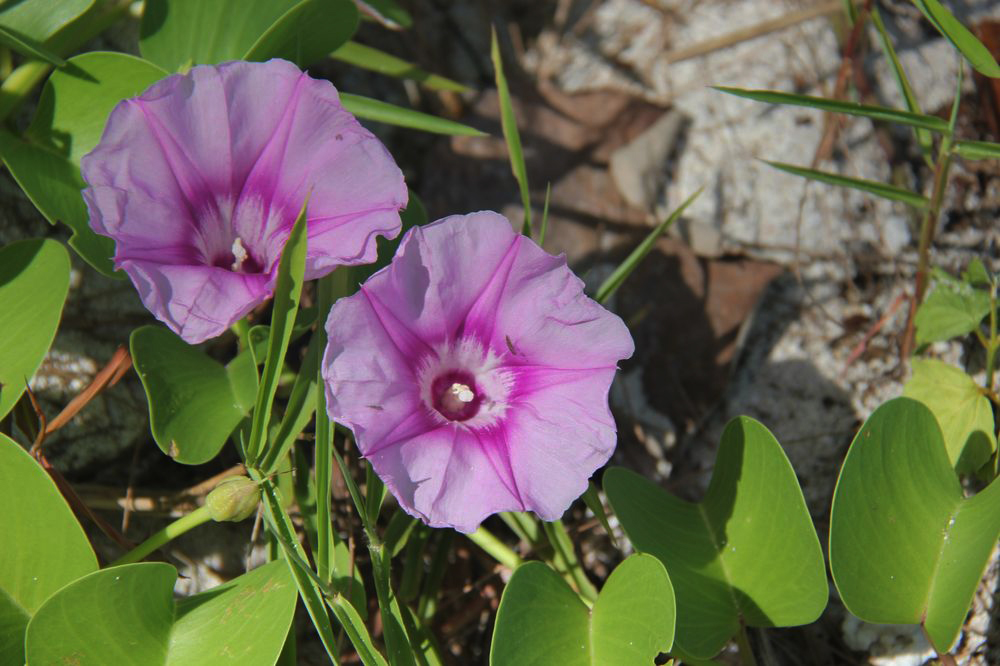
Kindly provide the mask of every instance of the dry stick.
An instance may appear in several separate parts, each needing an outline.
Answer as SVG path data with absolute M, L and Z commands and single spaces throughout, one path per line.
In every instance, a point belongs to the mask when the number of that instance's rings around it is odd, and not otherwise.
M 894 315 L 900 306 L 906 298 L 905 290 L 896 297 L 886 312 L 866 333 L 862 340 L 853 348 L 848 357 L 841 372 L 841 378 L 845 375 L 849 367 L 864 351 L 871 340 Z
M 64 426 L 95 397 L 105 388 L 112 386 L 119 381 L 124 374 L 131 366 L 131 359 L 127 350 L 123 347 L 119 347 L 108 362 L 94 378 L 88 386 L 70 401 L 58 416 L 42 430 L 46 436 Z
M 41 449 L 45 434 L 44 426 L 45 420 L 44 414 L 31 389 L 27 387 L 26 392 L 39 420 L 41 425 L 38 437 L 32 447 L 30 453 L 42 467 L 51 478 L 78 518 L 87 517 L 97 525 L 106 536 L 126 549 L 130 549 L 134 546 L 112 526 L 91 511 L 75 492 L 66 479 L 49 462 L 45 457 Z
M 726 34 L 671 51 L 667 52 L 664 57 L 665 61 L 670 64 L 708 54 L 770 33 L 779 31 L 803 22 L 840 11 L 843 5 L 842 0 L 831 0 L 815 6 L 802 9 Z

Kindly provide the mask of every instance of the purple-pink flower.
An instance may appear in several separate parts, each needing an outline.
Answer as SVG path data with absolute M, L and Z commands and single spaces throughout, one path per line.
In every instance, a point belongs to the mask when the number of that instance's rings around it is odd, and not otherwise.
M 508 510 L 532 510 L 545 520 L 556 520 L 586 488 L 590 475 L 609 459 L 616 442 L 616 427 L 606 399 L 618 361 L 633 354 L 633 341 L 623 321 L 583 294 L 583 283 L 568 269 L 564 257 L 550 256 L 529 238 L 515 233 L 507 219 L 490 211 L 446 218 L 407 233 L 391 265 L 372 276 L 357 293 L 334 304 L 327 323 L 329 339 L 323 366 L 330 417 L 352 429 L 360 450 L 406 511 L 433 526 L 472 532 L 488 514 Z
M 384 146 L 341 106 L 337 92 L 329 82 L 312 79 L 288 61 L 274 60 L 265 63 L 231 62 L 216 66 L 199 66 L 156 83 L 138 97 L 122 101 L 111 113 L 99 145 L 81 160 L 82 175 L 89 186 L 84 192 L 93 230 L 116 241 L 115 265 L 128 273 L 148 310 L 191 344 L 216 336 L 272 295 L 281 251 L 304 201 L 309 194 L 307 280 L 327 274 L 337 266 L 368 263 L 376 259 L 376 235 L 395 237 L 401 228 L 398 212 L 408 200 L 403 176 Z

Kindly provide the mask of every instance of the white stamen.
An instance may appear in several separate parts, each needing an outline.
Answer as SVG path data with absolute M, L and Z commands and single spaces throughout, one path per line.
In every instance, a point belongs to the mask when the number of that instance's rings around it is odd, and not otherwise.
M 238 271 L 244 262 L 249 256 L 247 251 L 243 246 L 241 238 L 237 236 L 233 242 L 231 250 L 235 260 L 231 267 L 233 271 Z
M 458 400 L 464 403 L 470 403 L 475 397 L 469 386 L 455 382 L 451 387 L 450 391 Z

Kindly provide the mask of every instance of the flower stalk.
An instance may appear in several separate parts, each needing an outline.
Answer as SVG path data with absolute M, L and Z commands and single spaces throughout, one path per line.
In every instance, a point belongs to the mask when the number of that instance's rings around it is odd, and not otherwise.
M 467 535 L 469 539 L 502 565 L 512 570 L 515 569 L 523 563 L 522 558 L 515 552 L 484 527 L 480 526 L 477 530 Z
M 192 529 L 212 520 L 208 509 L 203 506 L 176 520 L 151 536 L 132 550 L 113 562 L 108 566 L 117 566 L 139 562 L 154 551 Z

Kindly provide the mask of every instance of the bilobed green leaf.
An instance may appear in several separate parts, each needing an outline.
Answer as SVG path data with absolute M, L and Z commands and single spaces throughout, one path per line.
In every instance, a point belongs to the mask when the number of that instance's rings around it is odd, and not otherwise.
M 1000 482 L 996 481 L 967 500 L 949 459 L 941 433 L 930 409 L 906 397 L 889 401 L 876 410 L 857 434 L 848 452 L 836 486 L 830 517 L 830 569 L 842 600 L 850 612 L 869 623 L 922 624 L 934 648 L 940 653 L 948 652 L 964 620 L 973 595 L 1000 532 Z
M 284 562 L 272 562 L 206 592 L 174 601 L 173 592 L 178 572 L 171 565 L 160 563 L 141 563 L 108 568 L 80 578 L 48 599 L 29 623 L 26 640 L 27 666 L 70 663 L 80 666 L 168 666 L 273 665 L 281 652 L 295 610 L 296 590 Z
M 595 300 L 603 304 L 621 285 L 653 248 L 656 242 L 696 199 L 704 191 L 700 189 L 687 199 L 662 222 L 650 232 L 647 236 L 613 272 L 600 286 L 595 295 Z
M 916 328 L 916 341 L 918 345 L 965 335 L 974 330 L 989 313 L 990 305 L 989 293 L 984 290 L 975 288 L 966 283 L 939 274 L 933 290 L 919 306 L 914 321 Z
M 94 0 L 61 0 L 55 3 L 50 0 L 8 0 L 0 4 L 0 26 L 19 35 L 39 43 L 44 42 L 85 12 L 93 5 Z
M 719 86 L 712 86 L 718 91 L 766 103 L 809 107 L 831 112 L 867 117 L 874 120 L 898 123 L 944 133 L 948 133 L 948 122 L 938 117 L 890 108 L 791 93 L 766 90 L 756 90 Z
M 357 29 L 358 13 L 355 3 L 350 0 L 302 0 L 286 12 L 259 37 L 243 56 L 245 60 L 264 61 L 274 58 L 284 58 L 304 68 L 324 58 L 348 40 Z
M 490 666 L 519 666 L 523 664 L 553 664 L 607 666 L 628 666 L 653 662 L 656 656 L 671 649 L 674 635 L 675 605 L 671 582 L 662 564 L 651 555 L 635 554 L 626 559 L 610 575 L 592 609 L 588 608 L 556 572 L 542 562 L 528 562 L 517 568 L 504 591 L 497 614 L 490 655 Z
M 460 93 L 470 91 L 468 87 L 446 78 L 426 71 L 407 61 L 375 48 L 352 41 L 347 41 L 330 54 L 332 58 L 355 66 L 397 78 L 412 80 L 417 82 L 429 89 L 451 91 Z
M 936 0 L 913 0 L 914 3 L 931 23 L 981 74 L 995 78 L 1000 77 L 1000 68 L 987 47 L 980 42 L 961 22 Z
M 344 108 L 359 118 L 439 134 L 469 136 L 485 136 L 485 133 L 463 124 L 450 120 L 398 106 L 367 97 L 341 92 L 340 100 Z
M 9 412 L 26 389 L 27 383 L 36 371 L 54 339 L 68 290 L 70 274 L 69 255 L 61 244 L 53 240 L 32 239 L 16 242 L 0 249 L 0 329 L 4 339 L 0 346 L 0 419 Z
M 860 190 L 887 199 L 904 203 L 919 208 L 927 207 L 928 202 L 927 198 L 915 192 L 875 181 L 860 179 L 774 161 L 762 160 L 768 165 L 785 172 L 819 182 L 827 184 Z
M 24 664 L 24 634 L 29 621 L 46 599 L 63 586 L 97 569 L 97 561 L 86 535 L 48 474 L 15 442 L 0 433 L 0 505 L 3 509 L 0 527 L 5 541 L 11 547 L 0 548 L 0 664 Z M 4 265 L 0 259 L 0 271 Z
M 778 442 L 764 426 L 748 417 L 731 420 L 723 434 L 714 472 L 705 498 L 698 505 L 683 501 L 643 477 L 622 468 L 611 468 L 604 474 L 604 491 L 624 530 L 637 550 L 657 556 L 669 571 L 677 599 L 677 650 L 696 658 L 711 658 L 739 631 L 741 622 L 754 627 L 796 626 L 813 622 L 827 605 L 828 589 L 824 561 L 819 542 L 794 472 Z
M 980 468 L 989 458 L 996 448 L 993 414 L 989 401 L 972 378 L 960 369 L 938 360 L 913 358 L 911 362 L 914 376 L 905 384 L 903 394 L 922 403 L 932 411 L 942 431 L 949 459 L 958 473 L 970 473 Z
M 673 644 L 676 606 L 670 579 L 662 564 L 655 557 L 635 553 L 616 567 L 609 577 L 591 609 L 587 608 L 560 577 L 550 567 L 538 562 L 530 562 L 518 568 L 505 590 L 500 607 L 491 650 L 491 664 L 550 663 L 583 663 L 609 666 L 648 663 L 659 653 L 669 651 Z M 579 661 L 560 656 L 578 653 L 584 658 Z M 542 604 L 562 605 L 562 609 L 542 608 Z M 586 631 L 584 640 L 578 645 L 580 628 Z M 552 622 L 566 625 L 567 636 Z
M 149 404 L 152 434 L 160 449 L 180 463 L 201 464 L 216 456 L 232 432 L 249 411 L 248 387 L 252 387 L 255 368 L 246 358 L 234 360 L 228 369 L 195 347 L 189 345 L 172 332 L 158 326 L 145 326 L 133 331 L 130 340 L 131 353 L 135 369 L 144 387 Z
M 508 86 L 504 72 L 495 29 L 491 33 L 491 58 L 495 72 L 495 80 L 497 88 L 500 107 L 502 129 L 507 145 L 512 172 L 518 184 L 524 211 L 523 233 L 530 237 L 532 228 L 531 223 L 531 213 L 530 192 L 522 146 Z

